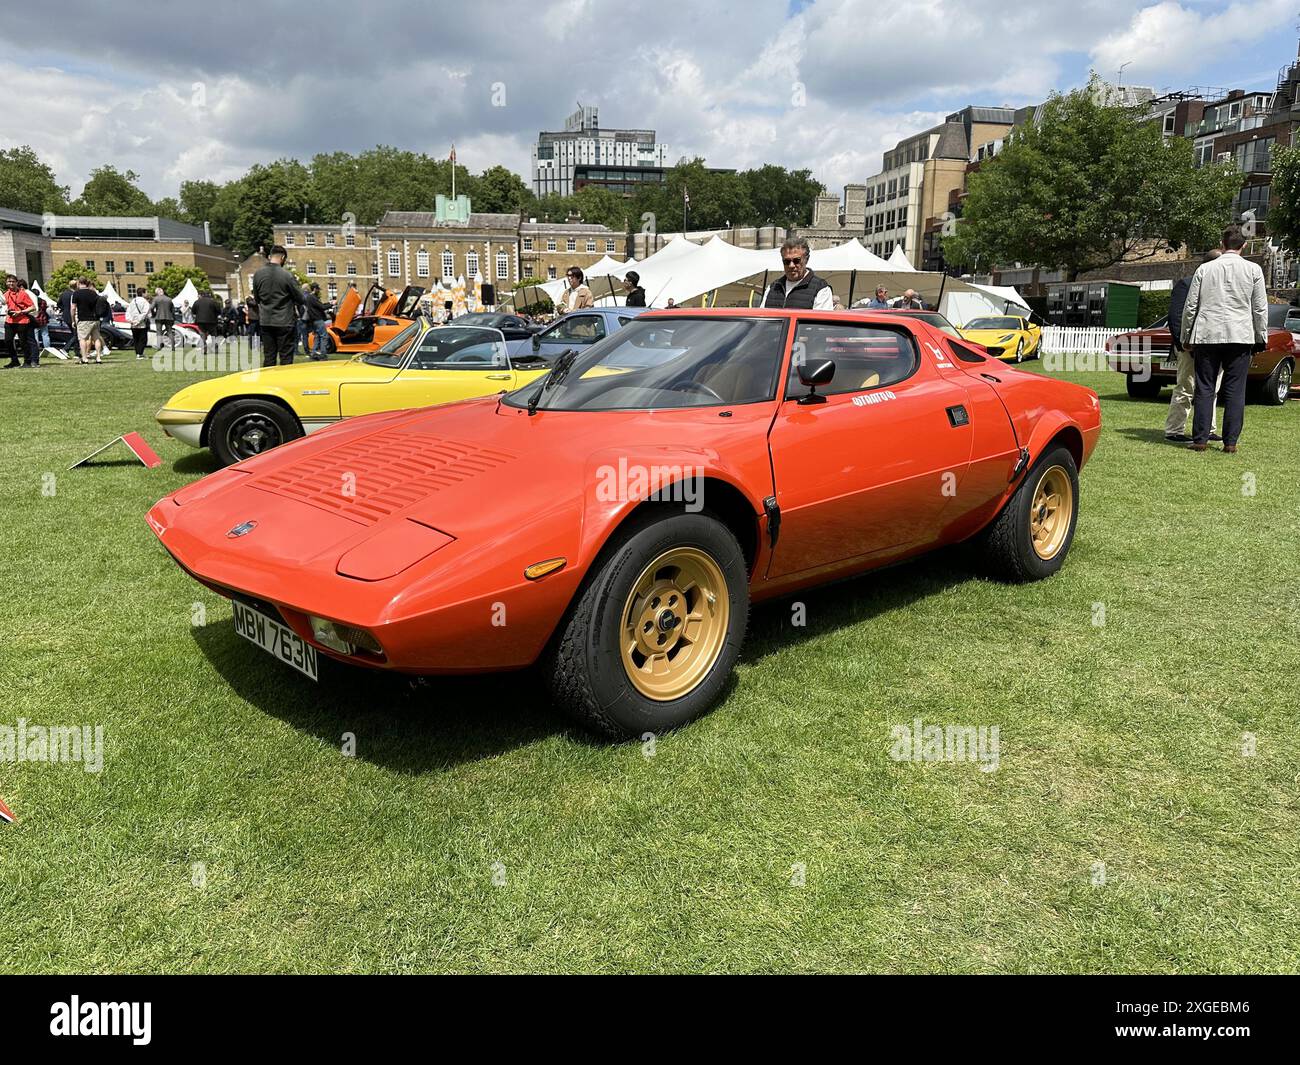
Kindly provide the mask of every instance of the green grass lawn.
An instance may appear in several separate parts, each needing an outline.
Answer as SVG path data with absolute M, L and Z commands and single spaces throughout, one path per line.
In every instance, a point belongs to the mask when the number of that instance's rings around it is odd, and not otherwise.
M 1300 970 L 1300 405 L 1249 407 L 1240 455 L 1193 454 L 1162 442 L 1164 404 L 1128 400 L 1118 374 L 1074 374 L 1103 394 L 1105 432 L 1082 481 L 1082 518 L 1066 569 L 1046 583 L 1015 587 L 986 581 L 955 551 L 804 596 L 808 625 L 794 628 L 789 601 L 758 608 L 732 689 L 713 714 L 646 749 L 595 742 L 554 716 L 532 674 L 421 683 L 326 664 L 316 686 L 234 635 L 228 603 L 187 579 L 156 542 L 142 517 L 154 500 L 213 468 L 210 458 L 162 437 L 151 414 L 196 374 L 160 373 L 119 353 L 107 367 L 56 366 L 0 373 L 0 475 L 8 549 L 0 554 L 1 724 L 103 725 L 105 767 L 0 762 L 0 794 L 21 820 L 0 830 L 0 968 L 11 971 L 742 971 L 1163 972 Z M 927 723 L 999 726 L 1000 767 L 892 761 L 890 727 L 920 717 Z M 140 430 L 165 460 L 151 472 L 117 449 L 95 468 L 66 467 L 122 431 Z M 355 758 L 341 752 L 345 732 L 355 734 Z

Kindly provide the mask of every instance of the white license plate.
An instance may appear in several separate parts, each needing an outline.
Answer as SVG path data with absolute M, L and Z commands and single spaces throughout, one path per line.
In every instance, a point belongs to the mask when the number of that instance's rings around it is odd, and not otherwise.
M 238 601 L 232 603 L 235 623 L 235 631 L 275 657 L 296 669 L 313 680 L 317 680 L 317 650 L 285 625 Z

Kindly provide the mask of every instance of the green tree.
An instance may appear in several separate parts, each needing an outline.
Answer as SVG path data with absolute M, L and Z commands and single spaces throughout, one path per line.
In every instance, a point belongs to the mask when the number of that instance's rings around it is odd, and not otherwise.
M 210 219 L 220 188 L 215 182 L 204 180 L 182 181 L 180 188 L 178 220 L 197 225 L 201 225 Z
M 212 234 L 214 242 L 228 246 L 242 258 L 272 244 L 274 225 L 300 221 L 326 222 L 309 170 L 296 160 L 280 159 L 268 165 L 255 165 L 242 177 L 230 182 L 221 188 L 212 206 Z
M 488 168 L 475 179 L 473 206 L 476 211 L 491 213 L 507 213 L 524 210 L 533 200 L 532 193 L 520 176 L 500 164 Z
M 1289 146 L 1274 145 L 1271 153 L 1272 173 L 1271 189 L 1276 202 L 1270 209 L 1267 221 L 1269 233 L 1276 241 L 1293 253 L 1300 252 L 1300 144 Z
M 130 170 L 121 173 L 109 163 L 92 171 L 79 197 L 69 205 L 69 214 L 113 216 L 148 216 L 154 213 L 153 201 L 137 186 L 139 175 Z
M 30 146 L 25 145 L 0 151 L 0 206 L 31 213 L 60 212 L 66 210 L 69 188 L 58 184 L 52 169 L 39 158 Z
M 824 192 L 824 186 L 812 178 L 810 170 L 790 171 L 773 163 L 756 168 L 741 172 L 738 176 L 746 189 L 753 213 L 745 220 L 744 224 L 760 226 L 769 224 L 789 228 L 811 224 L 815 198 Z
M 1167 246 L 1201 248 L 1216 242 L 1220 230 L 1230 219 L 1231 203 L 1241 178 L 1230 165 L 1193 166 L 1191 142 L 1181 137 L 1163 138 L 1157 123 L 1144 121 L 1141 108 L 1102 104 L 1095 84 L 1048 100 L 1038 120 L 1017 129 L 1003 150 L 971 177 L 961 219 L 942 243 L 945 259 L 953 264 L 994 266 L 1015 261 L 1063 268 L 1071 281 L 1083 272 L 1154 256 Z
M 207 275 L 202 269 L 195 267 L 184 267 L 173 264 L 153 273 L 146 280 L 145 285 L 146 291 L 151 291 L 156 287 L 161 287 L 169 297 L 174 297 L 184 288 L 187 281 L 192 280 L 196 288 L 201 292 L 211 292 L 211 284 Z
M 57 298 L 64 288 L 73 286 L 79 277 L 87 277 L 95 288 L 99 289 L 103 287 L 103 283 L 96 273 L 85 268 L 84 263 L 70 260 L 57 268 L 47 280 L 43 286 L 46 292 L 53 298 Z

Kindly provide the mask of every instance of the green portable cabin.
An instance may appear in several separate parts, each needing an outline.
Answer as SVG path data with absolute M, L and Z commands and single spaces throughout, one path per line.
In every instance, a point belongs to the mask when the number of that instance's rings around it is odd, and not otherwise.
M 1115 281 L 1076 281 L 1051 283 L 1047 287 L 1047 317 L 1052 325 L 1080 327 L 1100 327 L 1130 329 L 1138 327 L 1138 317 L 1140 285 Z

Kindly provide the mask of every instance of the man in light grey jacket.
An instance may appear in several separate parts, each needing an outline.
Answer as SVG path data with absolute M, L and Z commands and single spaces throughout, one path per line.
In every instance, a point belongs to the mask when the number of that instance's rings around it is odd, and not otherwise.
M 1238 225 L 1226 228 L 1221 241 L 1222 256 L 1199 267 L 1192 278 L 1182 319 L 1182 342 L 1194 356 L 1196 376 L 1191 450 L 1206 451 L 1211 430 L 1216 378 L 1221 370 L 1224 402 L 1223 439 L 1225 452 L 1235 454 L 1244 419 L 1246 378 L 1253 351 L 1263 350 L 1267 342 L 1267 301 L 1265 281 L 1261 268 L 1240 255 L 1246 241 Z

